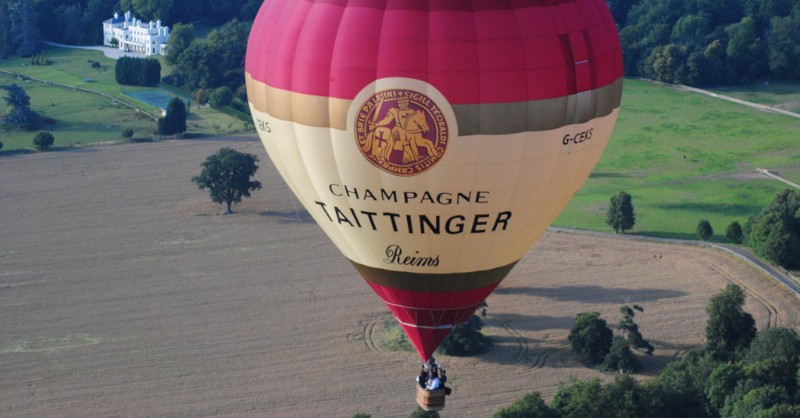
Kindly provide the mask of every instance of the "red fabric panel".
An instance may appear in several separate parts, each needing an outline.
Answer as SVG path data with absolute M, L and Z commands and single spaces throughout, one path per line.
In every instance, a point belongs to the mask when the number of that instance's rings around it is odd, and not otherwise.
M 401 326 L 410 341 L 423 361 L 429 360 L 433 353 L 450 332 L 450 329 L 438 329 L 434 330 L 428 329 L 423 329 L 406 326 L 401 324 Z
M 255 21 L 250 38 L 245 68 L 255 79 L 274 87 L 306 94 L 351 99 L 365 86 L 379 77 L 409 77 L 429 82 L 442 92 L 452 104 L 505 103 L 552 98 L 605 86 L 622 76 L 621 52 L 615 25 L 603 0 L 498 1 L 412 0 L 362 0 L 352 1 L 272 0 L 265 3 Z M 571 54 L 589 59 L 588 75 L 563 58 Z M 570 39 L 575 51 L 564 51 L 565 43 L 555 41 L 561 35 Z M 589 40 L 581 46 L 574 41 L 585 32 Z M 531 69 L 548 69 L 532 73 Z

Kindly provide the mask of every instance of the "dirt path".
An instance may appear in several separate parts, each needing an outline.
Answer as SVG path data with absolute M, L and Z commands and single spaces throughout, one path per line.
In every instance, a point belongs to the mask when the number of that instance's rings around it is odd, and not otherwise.
M 415 409 L 413 380 L 418 364 L 414 353 L 388 351 L 374 340 L 375 325 L 390 319 L 386 309 L 301 209 L 269 163 L 260 143 L 246 136 L 235 140 L 204 139 L 72 150 L 0 157 L 0 369 L 0 417 L 169 416 L 260 416 L 283 417 L 350 416 L 360 411 L 383 417 L 404 417 Z M 534 389 L 549 398 L 570 376 L 612 378 L 581 366 L 568 352 L 566 339 L 577 312 L 598 311 L 612 324 L 618 320 L 619 304 L 636 302 L 646 309 L 636 317 L 644 336 L 656 346 L 655 356 L 644 358 L 645 378 L 683 351 L 702 342 L 707 299 L 732 281 L 748 289 L 747 310 L 755 316 L 759 328 L 775 325 L 796 326 L 800 312 L 798 300 L 762 272 L 725 253 L 712 249 L 550 232 L 540 240 L 490 298 L 486 332 L 495 336 L 496 349 L 478 358 L 442 358 L 454 389 L 443 417 L 484 417 Z M 204 158 L 225 145 L 258 155 L 262 165 L 257 177 L 265 187 L 227 216 L 190 182 Z
M 681 90 L 694 92 L 727 101 L 747 106 L 754 109 L 769 112 L 778 113 L 795 118 L 800 118 L 800 114 L 784 109 L 783 106 L 772 106 L 755 103 L 729 96 L 724 95 L 690 86 L 677 84 L 673 84 L 647 79 L 642 79 L 642 80 L 661 85 Z

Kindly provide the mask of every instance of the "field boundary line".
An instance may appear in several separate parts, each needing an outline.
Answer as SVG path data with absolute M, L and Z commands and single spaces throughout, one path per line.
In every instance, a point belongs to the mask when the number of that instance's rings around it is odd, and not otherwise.
M 797 278 L 789 272 L 781 268 L 769 264 L 760 260 L 748 252 L 724 244 L 680 239 L 651 237 L 647 236 L 610 233 L 589 230 L 555 227 L 550 226 L 547 230 L 552 232 L 594 236 L 608 238 L 634 240 L 676 245 L 697 247 L 714 249 L 741 260 L 755 269 L 763 273 L 772 278 L 796 297 L 800 298 L 800 283 Z
M 733 97 L 720 94 L 710 91 L 686 85 L 678 84 L 673 84 L 645 78 L 638 78 L 641 80 L 655 84 L 680 90 L 688 91 L 701 94 L 739 104 L 747 106 L 758 110 L 777 113 L 800 119 L 800 114 L 775 107 L 751 102 Z
M 141 113 L 153 120 L 157 121 L 159 117 L 144 109 L 130 103 L 125 102 L 106 93 L 81 87 L 64 84 L 29 76 L 20 74 L 10 71 L 0 69 L 0 73 L 16 78 L 20 78 L 24 80 L 28 79 L 47 85 L 69 89 L 97 95 L 107 98 L 114 102 L 130 108 L 134 110 L 138 113 Z

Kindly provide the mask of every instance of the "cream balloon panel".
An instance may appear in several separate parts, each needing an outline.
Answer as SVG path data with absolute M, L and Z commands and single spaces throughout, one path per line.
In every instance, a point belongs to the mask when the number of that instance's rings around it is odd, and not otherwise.
M 309 212 L 341 251 L 351 260 L 371 267 L 431 273 L 445 273 L 484 270 L 512 263 L 520 259 L 536 239 L 558 215 L 592 171 L 610 136 L 618 111 L 585 123 L 547 131 L 490 136 L 478 135 L 452 138 L 443 158 L 429 171 L 411 177 L 401 177 L 382 172 L 375 177 L 376 168 L 359 152 L 352 134 L 342 130 L 307 126 L 274 118 L 251 107 L 254 116 L 269 123 L 271 132 L 259 131 L 263 143 L 279 171 Z M 436 258 L 436 266 L 396 266 L 385 263 L 389 246 L 401 248 L 404 256 Z M 435 201 L 456 200 L 458 192 L 470 196 L 470 203 L 431 204 L 419 205 L 426 190 Z M 591 138 L 581 143 L 564 145 L 563 137 L 593 129 Z M 423 225 L 419 215 L 425 215 L 430 222 Z M 439 234 L 432 233 L 433 224 L 438 224 Z M 382 197 L 381 192 L 389 193 L 389 200 Z

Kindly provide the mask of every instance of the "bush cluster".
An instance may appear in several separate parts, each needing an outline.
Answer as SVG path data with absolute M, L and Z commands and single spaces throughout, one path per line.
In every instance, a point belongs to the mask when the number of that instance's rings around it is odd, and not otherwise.
M 157 85 L 160 81 L 161 67 L 160 63 L 157 59 L 144 58 L 122 57 L 116 62 L 115 75 L 117 83 L 124 85 L 151 86 Z
M 48 55 L 46 54 L 35 54 L 31 56 L 31 64 L 33 65 L 46 66 L 51 64 L 52 62 Z

